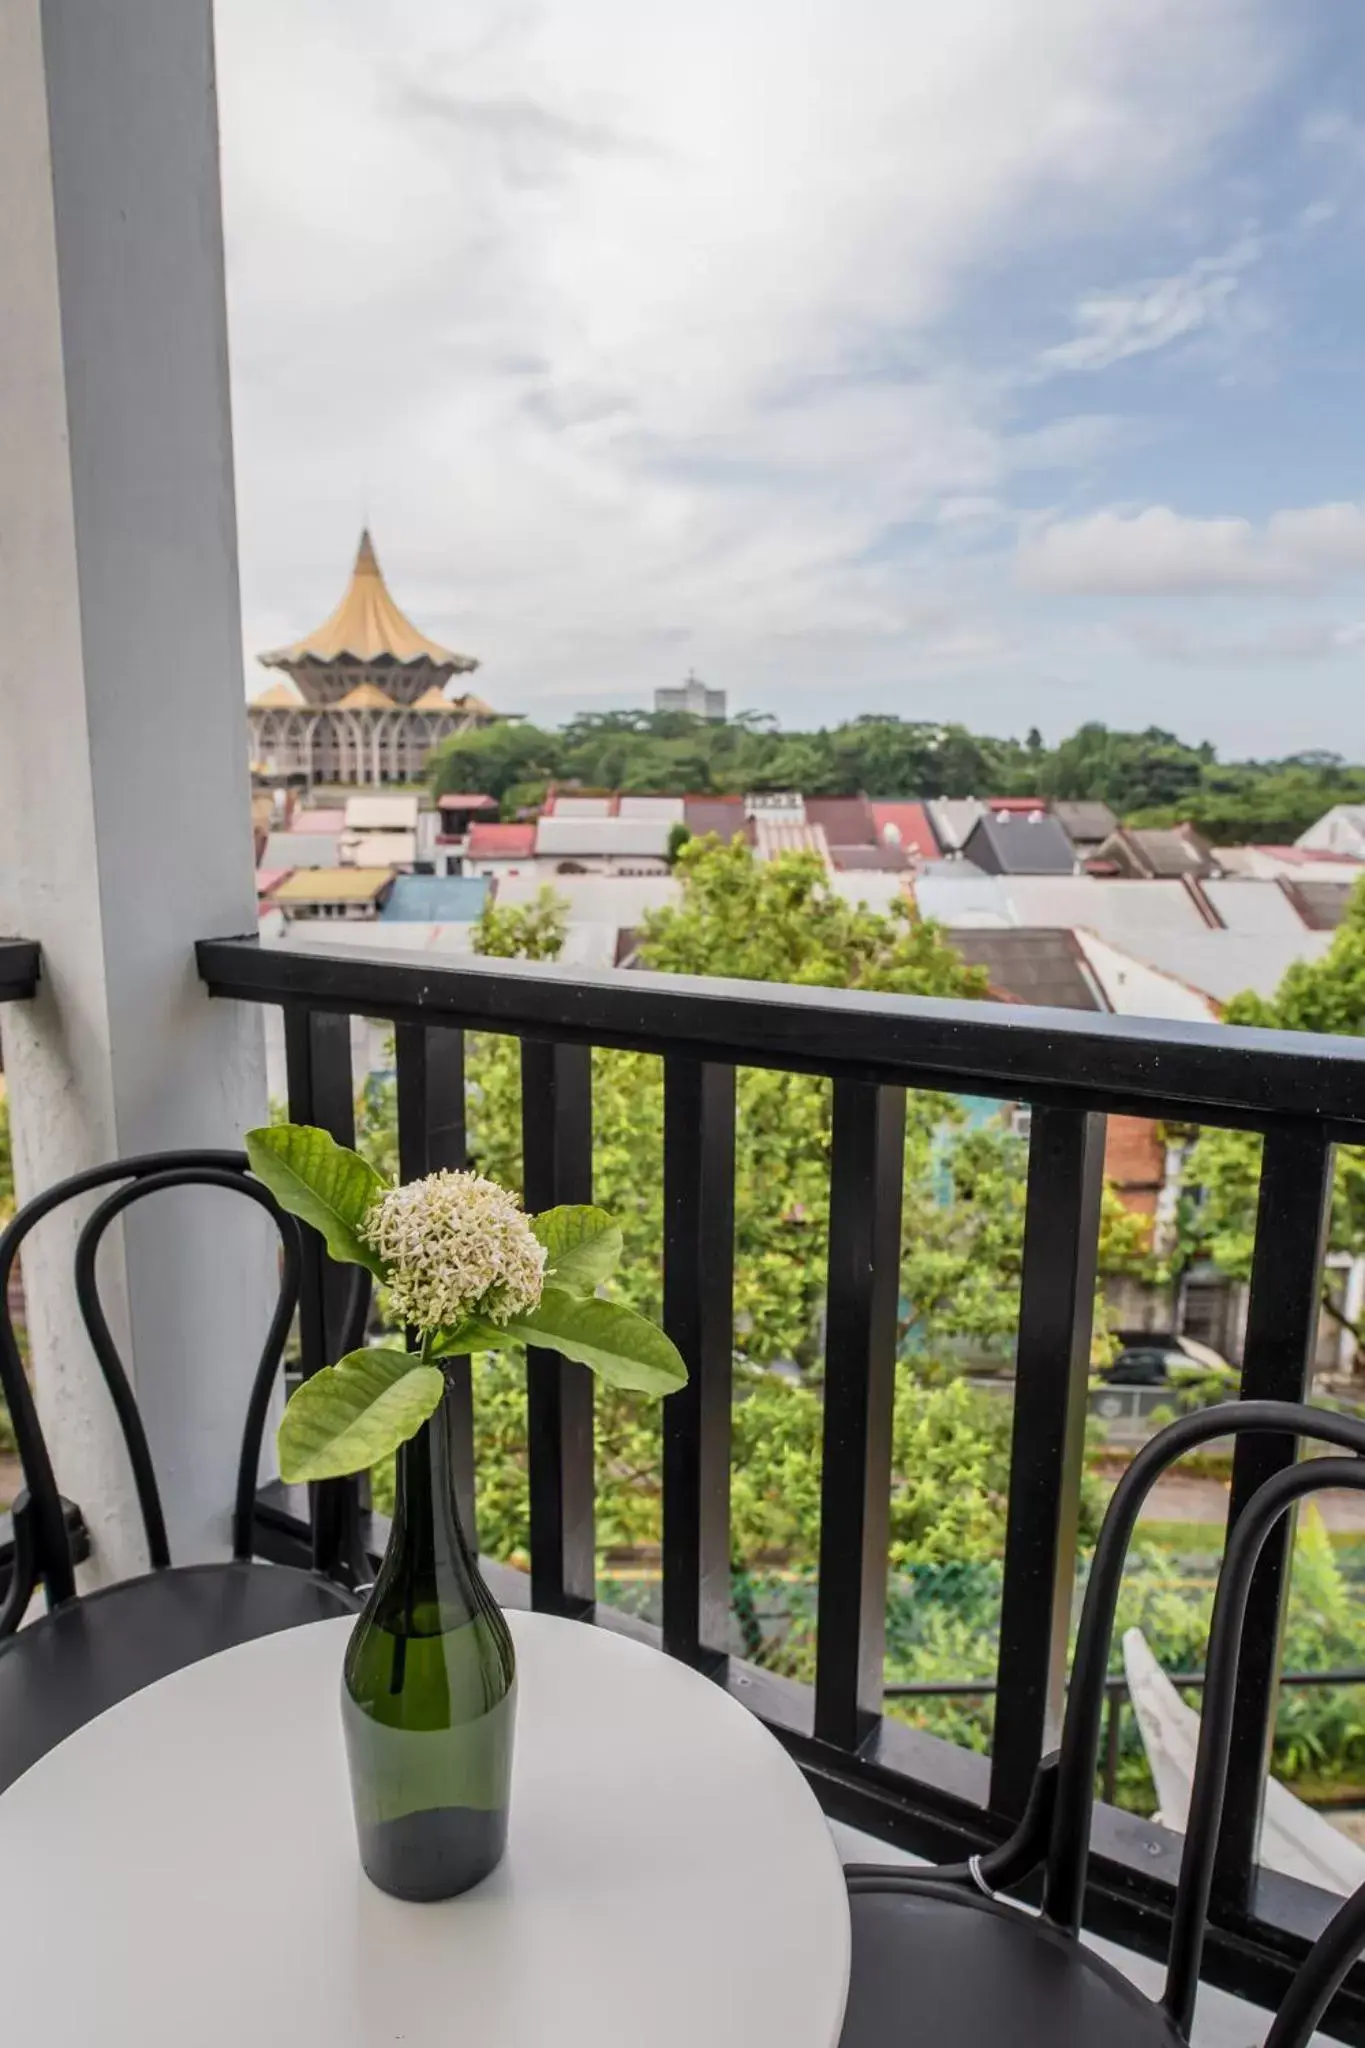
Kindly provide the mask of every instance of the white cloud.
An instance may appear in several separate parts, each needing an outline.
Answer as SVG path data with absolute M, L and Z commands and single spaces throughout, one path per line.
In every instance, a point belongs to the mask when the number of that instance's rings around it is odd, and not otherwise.
M 1125 359 L 1159 350 L 1199 332 L 1214 329 L 1229 330 L 1255 318 L 1245 307 L 1241 294 L 1243 275 L 1260 260 L 1263 245 L 1257 235 L 1248 231 L 1224 254 L 1196 259 L 1181 272 L 1081 298 L 1074 312 L 1074 338 L 1043 351 L 1038 361 L 1045 370 L 1098 371 Z
M 1171 621 L 1131 620 L 1122 627 L 1123 637 L 1139 652 L 1185 668 L 1281 668 L 1330 660 L 1340 655 L 1357 651 L 1365 638 L 1365 624 L 1318 621 L 1273 622 L 1257 635 L 1201 636 Z
M 1365 509 L 1351 502 L 1278 512 L 1259 527 L 1243 517 L 1195 518 L 1158 505 L 1133 514 L 1112 510 L 1036 525 L 1021 541 L 1016 562 L 1018 580 L 1032 590 L 1073 594 L 1150 595 L 1242 589 L 1314 590 L 1339 577 L 1365 571 Z
M 217 10 L 246 638 L 253 650 L 295 635 L 334 603 L 362 518 L 369 518 L 398 597 L 428 630 L 483 657 L 487 695 L 512 708 L 561 708 L 611 689 L 632 702 L 696 658 L 740 695 L 786 709 L 858 674 L 870 702 L 918 645 L 915 621 L 969 523 L 942 509 L 1000 500 L 1023 465 L 1090 461 L 1102 429 L 1062 421 L 1011 442 L 1002 388 L 964 375 L 936 336 L 974 268 L 1078 232 L 1118 234 L 1182 187 L 1266 79 L 1265 0 L 982 0 L 822 0 L 796 11 L 776 0 L 659 12 L 625 0 L 289 0 L 235 0 Z

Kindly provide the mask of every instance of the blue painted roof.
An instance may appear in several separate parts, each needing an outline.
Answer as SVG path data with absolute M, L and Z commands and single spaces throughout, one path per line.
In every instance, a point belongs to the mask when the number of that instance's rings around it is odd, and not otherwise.
M 393 890 L 381 913 L 382 921 L 433 923 L 471 923 L 480 916 L 489 890 L 489 881 L 482 877 L 399 874 L 395 879 Z

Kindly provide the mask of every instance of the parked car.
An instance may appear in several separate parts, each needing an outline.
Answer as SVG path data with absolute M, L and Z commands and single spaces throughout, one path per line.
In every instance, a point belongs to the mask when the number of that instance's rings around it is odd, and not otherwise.
M 1147 1387 L 1188 1387 L 1207 1381 L 1225 1381 L 1229 1395 L 1236 1392 L 1240 1373 L 1213 1348 L 1190 1338 L 1159 1333 L 1136 1335 L 1129 1332 L 1119 1355 L 1099 1375 L 1108 1384 Z

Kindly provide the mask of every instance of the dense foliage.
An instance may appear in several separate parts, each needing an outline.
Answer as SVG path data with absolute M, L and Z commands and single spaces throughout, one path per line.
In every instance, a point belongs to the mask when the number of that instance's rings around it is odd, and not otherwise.
M 441 750 L 433 773 L 436 791 L 482 790 L 501 798 L 506 812 L 541 802 L 551 781 L 602 790 L 726 793 L 795 788 L 811 795 L 866 793 L 876 797 L 1020 795 L 1102 800 L 1133 822 L 1168 823 L 1189 819 L 1217 843 L 1292 841 L 1334 803 L 1365 801 L 1365 767 L 1349 766 L 1332 754 L 1312 753 L 1269 762 L 1219 763 L 1209 744 L 1190 745 L 1160 728 L 1121 733 L 1092 722 L 1050 749 L 1034 731 L 1023 741 L 974 735 L 964 727 L 871 714 L 816 732 L 784 731 L 771 718 L 745 714 L 721 725 L 680 713 L 640 712 L 581 715 L 556 731 L 510 722 L 455 736 Z
M 959 1373 L 963 1355 L 1009 1357 L 1017 1312 L 1027 1146 L 999 1117 L 935 1093 L 908 1097 L 889 1557 L 887 1682 L 988 1677 L 995 1669 L 1012 1406 L 1007 1391 L 970 1384 Z M 828 1239 L 830 1089 L 813 1078 L 746 1069 L 738 1078 L 736 1217 L 736 1355 L 731 1522 L 734 1644 L 774 1668 L 806 1680 L 813 1674 L 822 1407 L 823 1285 Z M 765 865 L 710 842 L 680 848 L 681 906 L 648 920 L 641 937 L 644 964 L 662 970 L 951 995 L 975 993 L 978 985 L 931 924 L 851 909 L 829 889 L 819 865 L 797 857 Z M 625 1231 L 626 1301 L 657 1315 L 661 1290 L 663 1084 L 661 1062 L 648 1056 L 601 1051 L 594 1054 L 594 1191 Z M 596 1400 L 597 1512 L 603 1596 L 653 1612 L 657 1605 L 661 1502 L 659 1415 L 647 1402 L 604 1388 Z M 528 1542 L 524 1372 L 508 1358 L 484 1358 L 476 1367 L 480 1542 L 490 1553 L 524 1561 Z M 1207 1633 L 1214 1563 L 1199 1572 L 1148 1546 L 1128 1577 L 1120 1623 L 1141 1625 L 1166 1669 L 1198 1667 Z M 1353 1663 L 1361 1657 L 1348 1594 L 1329 1541 L 1309 1522 L 1296 1567 L 1287 1656 L 1302 1669 Z M 1275 1758 L 1284 1775 L 1331 1781 L 1365 1767 L 1365 1733 L 1354 1694 L 1320 1690 L 1285 1696 Z M 469 1135 L 474 1164 L 511 1186 L 520 1185 L 520 1079 L 515 1043 L 481 1034 L 469 1042 Z M 892 1710 L 936 1733 L 986 1748 L 993 1719 L 988 1698 L 894 1702 Z M 496 955 L 557 952 L 555 905 L 543 902 L 527 913 L 490 913 L 479 943 Z M 1143 1271 L 1148 1258 L 1145 1227 L 1106 1192 L 1101 1268 Z M 1151 1790 L 1130 1716 L 1120 1785 L 1125 1804 L 1151 1805 Z M 393 1144 L 391 1083 L 365 1103 L 366 1142 L 382 1152 Z M 1082 1537 L 1094 1537 L 1104 1488 L 1086 1477 Z
M 1246 1279 L 1250 1273 L 1259 1179 L 1261 1140 L 1253 1133 L 1211 1129 L 1201 1133 L 1186 1162 L 1184 1195 L 1179 1213 L 1182 1258 L 1206 1258 L 1228 1276 Z M 1327 951 L 1319 960 L 1292 963 L 1273 999 L 1249 993 L 1233 999 L 1225 1013 L 1228 1023 L 1365 1037 L 1365 883 L 1358 886 Z M 1340 1146 L 1336 1154 L 1328 1249 L 1357 1256 L 1365 1252 L 1365 1150 Z M 1324 1306 L 1331 1317 L 1348 1327 L 1335 1276 L 1329 1271 L 1324 1284 Z M 1365 1342 L 1365 1330 L 1352 1330 L 1358 1341 Z

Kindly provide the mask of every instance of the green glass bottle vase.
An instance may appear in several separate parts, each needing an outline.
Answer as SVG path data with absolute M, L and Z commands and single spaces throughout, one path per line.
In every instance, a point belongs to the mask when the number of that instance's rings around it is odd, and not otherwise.
M 428 1901 L 455 1896 L 477 1883 L 497 1866 L 506 1844 L 516 1697 L 514 1649 L 504 1617 L 483 1579 L 462 1533 L 455 1495 L 449 1387 L 440 1409 L 397 1454 L 395 1510 L 390 1540 L 377 1580 L 350 1640 L 344 1664 L 342 1708 L 361 1861 L 375 1885 L 402 1900 Z

